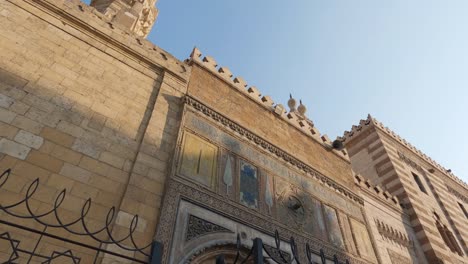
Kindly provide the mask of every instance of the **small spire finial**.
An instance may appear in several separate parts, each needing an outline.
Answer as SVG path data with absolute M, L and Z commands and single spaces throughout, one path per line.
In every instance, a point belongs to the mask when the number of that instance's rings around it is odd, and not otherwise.
M 300 105 L 298 107 L 298 111 L 300 115 L 305 116 L 305 115 L 307 108 L 302 104 L 302 100 L 300 100 Z
M 290 93 L 290 99 L 288 101 L 288 107 L 290 108 L 290 112 L 292 112 L 296 111 L 296 101 L 292 96 Z

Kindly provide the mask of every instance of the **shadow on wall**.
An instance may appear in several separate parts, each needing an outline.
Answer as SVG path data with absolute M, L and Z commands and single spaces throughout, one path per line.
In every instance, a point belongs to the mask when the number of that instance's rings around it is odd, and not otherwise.
M 138 123 L 135 133 L 126 133 L 127 129 L 120 129 L 127 123 L 120 123 L 91 109 L 89 105 L 81 104 L 77 98 L 89 101 L 93 101 L 92 95 L 85 92 L 81 94 L 73 92 L 74 97 L 68 96 L 67 88 L 61 85 L 43 86 L 34 81 L 25 79 L 4 69 L 9 66 L 0 66 L 0 172 L 12 168 L 12 174 L 0 193 L 2 205 L 22 198 L 27 191 L 26 186 L 35 179 L 39 178 L 39 185 L 32 204 L 35 213 L 40 214 L 51 209 L 57 196 L 64 188 L 68 194 L 59 211 L 67 219 L 76 219 L 81 213 L 83 205 L 87 199 L 91 198 L 93 202 L 86 221 L 92 229 L 104 226 L 109 207 L 116 207 L 116 213 L 121 208 L 127 196 L 145 206 L 126 213 L 131 220 L 119 215 L 115 220 L 118 225 L 113 225 L 113 232 L 119 237 L 128 232 L 133 213 L 142 215 L 135 235 L 137 244 L 142 245 L 152 241 L 157 219 L 161 194 L 157 195 L 143 190 L 139 190 L 140 196 L 134 197 L 129 191 L 133 193 L 139 187 L 130 188 L 130 175 L 137 173 L 147 177 L 140 169 L 135 172 L 135 161 L 139 152 L 144 148 L 157 150 L 149 154 L 157 154 L 158 148 L 172 149 L 174 124 L 169 122 L 165 115 L 158 115 L 154 125 L 152 118 L 162 80 L 162 73 L 154 82 L 144 112 L 139 116 L 132 116 Z M 145 136 L 150 123 L 160 129 L 161 142 L 168 142 L 164 146 L 153 141 L 151 135 Z M 165 95 L 160 99 L 168 102 L 167 106 L 180 103 L 179 99 Z M 32 222 L 15 220 L 2 215 L 0 219 L 10 219 L 30 228 L 38 227 Z M 80 241 L 96 245 L 96 241 L 75 237 Z M 53 233 L 63 236 L 63 232 L 53 229 Z M 145 198 L 141 200 L 141 194 L 145 194 Z M 123 109 L 110 109 L 119 112 Z M 27 244 L 27 237 L 22 241 Z M 111 87 L 107 92 L 112 93 Z M 25 212 L 26 208 L 19 209 Z M 141 208 L 145 209 L 143 214 Z

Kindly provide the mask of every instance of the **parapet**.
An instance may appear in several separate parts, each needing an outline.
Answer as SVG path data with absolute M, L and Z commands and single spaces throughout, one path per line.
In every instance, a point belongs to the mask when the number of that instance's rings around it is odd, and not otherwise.
M 249 86 L 245 80 L 241 77 L 232 77 L 234 76 L 228 67 L 219 67 L 214 58 L 210 56 L 203 56 L 200 50 L 195 47 L 192 52 L 187 62 L 192 62 L 197 64 L 208 70 L 231 86 L 239 91 L 258 104 L 275 114 L 306 135 L 318 142 L 326 148 L 332 151 L 337 155 L 349 162 L 349 158 L 346 150 L 337 150 L 332 147 L 332 142 L 327 135 L 321 135 L 318 129 L 314 126 L 313 122 L 303 115 L 305 112 L 305 107 L 301 105 L 303 107 L 293 111 L 287 111 L 283 104 L 278 104 L 273 101 L 270 96 L 261 94 L 259 90 L 254 86 Z
M 373 117 L 369 114 L 366 120 L 360 120 L 359 125 L 353 125 L 351 131 L 345 131 L 343 137 L 338 137 L 337 139 L 342 141 L 343 143 L 351 139 L 356 136 L 367 127 L 373 126 L 377 128 L 400 143 L 423 159 L 430 164 L 441 171 L 443 174 L 457 182 L 466 188 L 468 188 L 468 185 L 462 180 L 456 176 L 449 170 L 445 168 L 421 151 L 387 127 Z
M 355 184 L 368 193 L 381 199 L 382 200 L 386 201 L 392 206 L 401 210 L 401 206 L 397 197 L 392 195 L 386 190 L 384 190 L 381 186 L 377 185 L 373 185 L 369 180 L 358 174 L 357 174 L 355 175 L 354 176 Z
M 32 1 L 32 4 L 41 6 L 48 10 L 58 14 L 64 19 L 67 19 L 74 23 L 69 23 L 70 26 L 79 27 L 83 28 L 94 35 L 105 39 L 106 45 L 96 42 L 96 46 L 110 52 L 116 56 L 122 55 L 109 49 L 109 47 L 115 47 L 125 50 L 128 55 L 133 56 L 137 56 L 140 64 L 147 65 L 151 68 L 156 66 L 172 73 L 179 78 L 183 80 L 188 80 L 190 73 L 190 68 L 169 53 L 156 46 L 149 41 L 137 36 L 130 31 L 124 30 L 110 22 L 109 18 L 104 15 L 93 7 L 89 6 L 78 0 L 43 0 L 39 1 Z

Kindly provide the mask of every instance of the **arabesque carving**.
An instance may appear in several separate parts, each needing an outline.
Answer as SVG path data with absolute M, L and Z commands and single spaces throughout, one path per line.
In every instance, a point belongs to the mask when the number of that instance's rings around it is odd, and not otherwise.
M 229 233 L 233 233 L 231 230 L 210 222 L 206 220 L 193 215 L 190 215 L 188 221 L 187 231 L 185 239 L 188 241 L 208 234 L 224 232 Z
M 288 241 L 290 237 L 294 237 L 297 244 L 303 246 L 308 242 L 312 252 L 318 254 L 322 248 L 326 256 L 332 259 L 335 254 L 342 263 L 345 259 L 349 259 L 350 263 L 365 264 L 369 262 L 357 258 L 318 239 L 298 233 L 294 228 L 287 227 L 267 216 L 264 216 L 235 202 L 224 200 L 218 195 L 205 192 L 201 186 L 183 179 L 175 178 L 169 180 L 167 192 L 163 204 L 160 222 L 156 236 L 165 244 L 169 244 L 172 238 L 177 209 L 180 199 L 186 199 L 201 206 L 209 207 L 211 211 L 219 213 L 231 217 L 243 225 L 263 231 L 267 234 L 276 230 L 281 234 L 283 240 Z M 163 252 L 163 259 L 168 259 L 170 247 L 164 247 Z

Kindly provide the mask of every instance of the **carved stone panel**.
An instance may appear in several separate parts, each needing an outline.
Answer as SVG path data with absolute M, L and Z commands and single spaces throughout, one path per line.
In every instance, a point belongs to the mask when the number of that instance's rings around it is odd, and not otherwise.
M 264 184 L 263 183 L 264 188 L 262 188 L 263 192 L 262 191 L 263 203 L 263 210 L 266 214 L 273 215 L 274 213 L 274 207 L 275 203 L 274 194 L 274 186 L 273 177 L 264 172 L 265 173 L 262 173 L 263 177 L 262 177 Z
M 368 260 L 375 262 L 376 258 L 372 245 L 368 231 L 365 225 L 362 223 L 352 218 L 351 219 L 351 227 L 353 231 L 358 252 L 361 257 Z
M 218 183 L 219 188 L 218 190 L 220 195 L 227 197 L 231 200 L 235 200 L 237 196 L 238 188 L 238 175 L 237 162 L 238 158 L 233 154 L 227 151 L 223 151 L 220 162 L 220 170 L 218 178 L 219 184 Z
M 182 157 L 180 160 L 180 165 L 179 170 L 180 174 L 206 186 L 211 188 L 214 186 L 216 174 L 217 150 L 216 146 L 192 134 L 187 132 L 184 139 L 182 153 Z
M 349 252 L 353 254 L 357 254 L 357 250 L 354 241 L 352 234 L 351 228 L 349 223 L 349 219 L 345 214 L 341 213 L 338 214 L 339 218 L 340 225 L 343 231 L 343 234 L 346 247 L 348 251 Z
M 198 237 L 209 234 L 222 232 L 233 233 L 232 231 L 219 225 L 210 222 L 206 220 L 193 215 L 189 215 L 188 223 L 187 227 L 186 238 L 185 236 L 186 241 L 189 241 Z
M 388 253 L 392 264 L 410 264 L 412 263 L 410 259 L 406 257 L 401 255 L 390 249 L 388 249 Z
M 342 235 L 338 220 L 338 216 L 337 215 L 336 210 L 328 206 L 324 205 L 324 213 L 325 219 L 327 226 L 329 238 L 330 242 L 335 246 L 340 248 L 344 248 L 344 244 Z
M 319 238 L 324 241 L 328 241 L 328 238 L 325 224 L 323 214 L 321 202 L 313 198 L 310 199 L 311 211 L 310 209 L 311 220 L 308 226 L 311 230 L 311 232 L 315 237 Z

